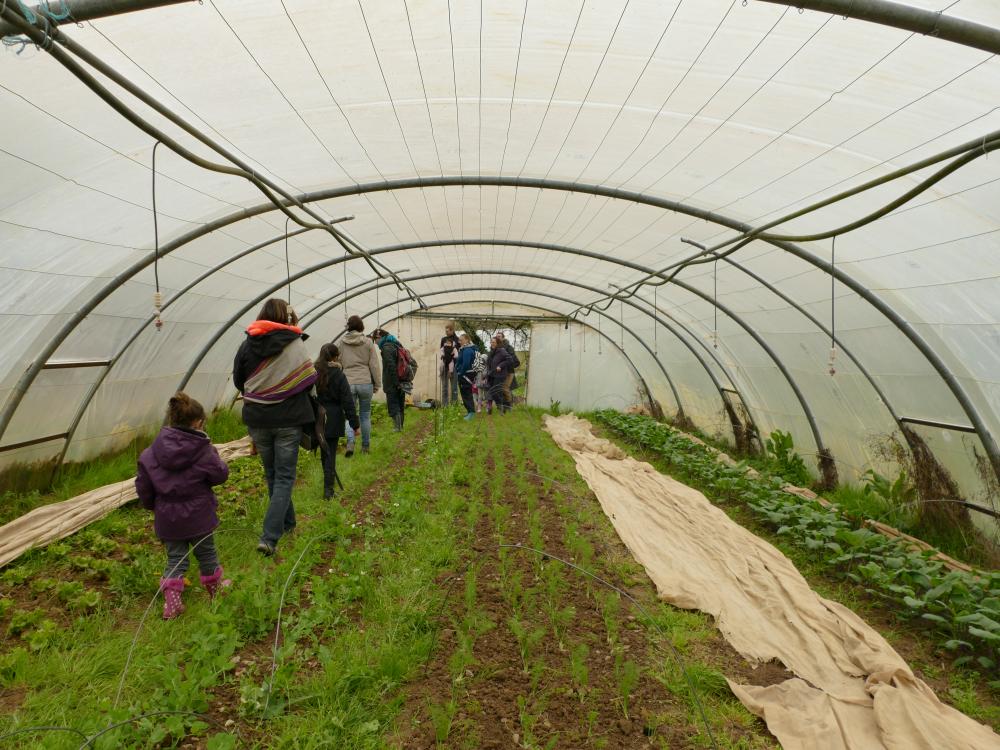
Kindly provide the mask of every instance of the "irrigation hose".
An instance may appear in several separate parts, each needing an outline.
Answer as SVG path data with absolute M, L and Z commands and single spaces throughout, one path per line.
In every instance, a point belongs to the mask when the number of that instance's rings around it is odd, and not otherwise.
M 326 230 L 350 255 L 361 255 L 376 274 L 383 277 L 378 269 L 383 268 L 399 289 L 403 288 L 397 274 L 379 261 L 375 260 L 355 241 L 331 226 L 347 219 L 327 220 L 269 179 L 259 174 L 250 166 L 192 126 L 87 50 L 66 36 L 57 28 L 42 31 L 29 23 L 10 8 L 0 7 L 0 17 L 17 27 L 35 44 L 46 51 L 83 83 L 136 127 L 162 142 L 185 159 L 207 170 L 245 178 L 257 187 L 273 205 L 294 222 L 306 228 Z M 157 112 L 237 166 L 238 168 L 212 162 L 196 155 L 138 115 L 113 94 L 54 43 L 59 44 L 110 79 Z M 319 222 L 310 223 L 294 215 L 275 195 L 275 192 Z M 351 250 L 348 243 L 356 249 Z
M 774 242 L 808 242 L 831 238 L 858 229 L 879 219 L 926 191 L 949 175 L 978 158 L 1000 148 L 1000 130 L 939 153 L 925 159 L 812 204 L 753 229 L 746 231 L 668 266 L 656 274 L 651 274 L 634 283 L 635 288 L 629 296 L 636 293 L 639 287 L 647 284 L 657 286 L 667 283 L 688 266 L 708 262 L 725 257 L 755 240 Z M 952 157 L 955 159 L 888 204 L 848 224 L 818 233 L 802 235 L 769 233 L 768 229 L 890 182 Z M 677 269 L 669 277 L 663 278 L 661 274 L 670 269 Z M 661 282 L 648 282 L 653 277 L 662 278 Z M 723 253 L 716 252 L 738 243 Z M 617 295 L 611 295 L 612 302 Z M 706 255 L 710 256 L 707 260 L 702 257 Z
M 120 678 L 112 708 L 116 708 L 121 698 L 126 678 L 137 643 L 139 636 L 150 611 L 161 593 L 162 589 L 158 588 L 145 610 L 138 624 L 131 643 Z M 191 548 L 189 553 L 215 534 L 223 532 L 237 531 L 257 533 L 259 529 L 243 527 L 230 527 L 228 528 L 217 528 L 197 541 Z M 183 559 L 179 561 L 169 573 L 174 574 L 182 563 L 188 560 L 187 554 Z M 167 578 L 174 577 L 168 574 Z
M 307 552 L 316 541 L 335 535 L 331 532 L 314 536 L 309 539 L 293 565 L 284 583 L 280 599 L 276 622 L 274 642 L 272 653 L 272 663 L 268 683 L 263 713 L 266 715 L 272 693 L 274 679 L 278 666 L 278 652 L 281 629 L 281 621 L 286 595 L 290 584 Z
M 650 623 L 655 627 L 669 647 L 677 665 L 682 671 L 707 733 L 712 746 L 715 750 L 719 749 L 703 706 L 695 686 L 680 652 L 660 626 L 644 607 L 630 594 L 605 579 L 574 563 L 545 551 L 517 543 L 519 544 L 500 544 L 497 548 L 506 548 L 531 552 L 543 557 L 559 562 L 589 577 L 614 591 L 631 602 Z

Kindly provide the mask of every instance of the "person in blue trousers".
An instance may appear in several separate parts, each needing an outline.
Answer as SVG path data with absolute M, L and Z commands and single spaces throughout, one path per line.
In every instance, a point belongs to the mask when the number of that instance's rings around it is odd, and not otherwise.
M 296 521 L 292 492 L 296 477 L 298 450 L 304 426 L 317 421 L 308 395 L 317 380 L 317 373 L 304 345 L 306 336 L 298 326 L 294 313 L 283 299 L 273 298 L 266 302 L 255 321 L 248 326 L 245 340 L 236 354 L 233 371 L 233 382 L 243 395 L 244 405 L 242 415 L 256 451 L 262 461 L 268 489 L 269 501 L 257 550 L 265 556 L 273 556 L 282 535 L 294 529 Z
M 347 331 L 340 341 L 340 359 L 343 372 L 347 379 L 360 421 L 361 447 L 362 453 L 369 453 L 372 430 L 371 415 L 372 398 L 382 387 L 382 367 L 381 358 L 375 343 L 368 337 L 364 335 L 364 322 L 360 316 L 352 315 L 347 322 Z M 345 457 L 350 458 L 355 452 L 355 431 L 345 424 L 344 429 L 347 439 Z M 336 445 L 332 445 L 330 450 L 336 450 Z

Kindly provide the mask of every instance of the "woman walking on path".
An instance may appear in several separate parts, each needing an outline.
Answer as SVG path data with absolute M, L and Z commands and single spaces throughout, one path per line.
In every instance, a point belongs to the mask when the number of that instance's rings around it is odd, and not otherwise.
M 382 388 L 382 366 L 376 345 L 371 339 L 363 335 L 364 329 L 364 322 L 358 315 L 349 317 L 347 325 L 348 330 L 341 340 L 341 364 L 357 409 L 360 421 L 361 447 L 362 453 L 368 453 L 370 448 L 371 428 L 371 404 L 373 396 Z M 355 445 L 355 431 L 344 426 L 347 438 L 345 457 L 353 456 Z M 336 450 L 336 443 L 330 449 Z
M 467 413 L 464 418 L 467 422 L 475 417 L 475 405 L 472 393 L 474 382 L 477 375 L 474 367 L 477 351 L 468 334 L 463 333 L 460 338 L 461 348 L 457 354 L 455 366 L 456 377 L 458 378 L 460 394 Z
M 243 420 L 263 464 L 268 489 L 269 501 L 257 550 L 266 556 L 273 555 L 281 536 L 297 525 L 291 496 L 296 474 L 299 444 L 303 426 L 316 422 L 309 394 L 318 376 L 303 343 L 307 337 L 299 327 L 290 323 L 295 316 L 284 300 L 273 298 L 265 303 L 256 320 L 247 327 L 247 337 L 236 354 L 232 381 L 244 396 Z
M 372 337 L 381 352 L 382 362 L 382 382 L 386 397 L 388 412 L 394 423 L 394 430 L 398 432 L 402 431 L 404 422 L 405 394 L 398 376 L 398 361 L 401 345 L 396 337 L 383 329 L 379 328 L 372 332 Z
M 489 378 L 488 382 L 489 394 L 489 401 L 497 403 L 499 412 L 502 416 L 509 408 L 510 398 L 509 383 L 513 370 L 512 366 L 513 362 L 511 356 L 503 346 L 500 336 L 494 336 L 491 340 L 491 350 L 488 358 Z M 489 413 L 492 413 L 492 402 L 487 407 Z
M 218 527 L 217 500 L 211 487 L 224 483 L 228 477 L 229 469 L 203 430 L 205 422 L 205 412 L 201 404 L 181 391 L 170 398 L 167 413 L 167 426 L 163 427 L 152 445 L 140 454 L 135 487 L 143 507 L 154 512 L 154 531 L 166 548 L 167 560 L 160 587 L 165 599 L 163 620 L 173 619 L 184 611 L 181 597 L 185 584 L 184 576 L 189 566 L 189 554 L 192 550 L 199 564 L 200 581 L 210 596 L 214 596 L 219 588 L 231 582 L 222 580 L 223 573 L 215 547 L 213 531 Z
M 340 360 L 340 351 L 334 343 L 328 343 L 322 347 L 315 366 L 317 372 L 316 393 L 319 401 L 326 411 L 325 436 L 327 447 L 321 450 L 321 454 L 324 477 L 324 500 L 333 498 L 336 473 L 336 448 L 340 438 L 348 429 L 352 438 L 361 431 L 361 424 L 358 417 L 352 392 Z

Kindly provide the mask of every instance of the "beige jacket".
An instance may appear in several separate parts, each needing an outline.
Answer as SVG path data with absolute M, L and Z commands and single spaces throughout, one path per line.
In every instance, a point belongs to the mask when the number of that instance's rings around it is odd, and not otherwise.
M 382 385 L 382 370 L 381 359 L 376 346 L 367 336 L 356 331 L 348 331 L 342 338 L 340 342 L 340 360 L 349 384 L 354 385 L 373 384 L 376 390 L 381 389 Z

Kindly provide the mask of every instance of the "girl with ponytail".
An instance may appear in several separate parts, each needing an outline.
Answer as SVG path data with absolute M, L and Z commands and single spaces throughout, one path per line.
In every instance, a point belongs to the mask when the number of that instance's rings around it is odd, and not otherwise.
M 325 435 L 327 447 L 322 453 L 322 461 L 324 473 L 324 499 L 333 498 L 336 472 L 336 453 L 340 437 L 344 436 L 346 419 L 355 437 L 360 433 L 360 423 L 350 385 L 342 367 L 339 348 L 336 344 L 328 343 L 321 348 L 319 357 L 315 363 L 317 374 L 316 392 L 318 400 L 326 411 L 326 431 Z

